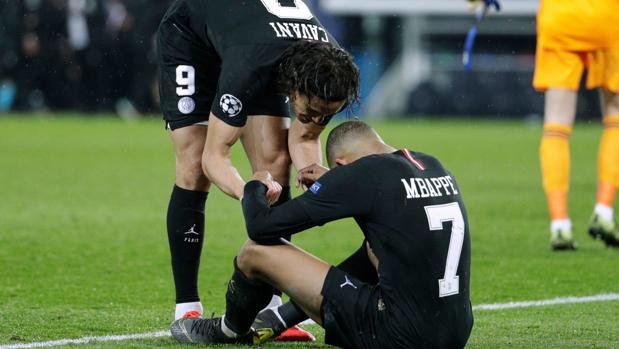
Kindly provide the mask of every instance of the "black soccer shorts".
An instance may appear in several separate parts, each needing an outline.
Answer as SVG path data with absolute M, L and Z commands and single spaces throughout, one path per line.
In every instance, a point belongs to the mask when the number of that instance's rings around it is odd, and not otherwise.
M 387 339 L 389 331 L 385 328 L 387 314 L 379 286 L 363 283 L 336 267 L 331 267 L 326 277 L 321 293 L 323 297 L 321 308 L 321 316 L 325 333 L 325 343 L 345 348 L 363 349 L 378 348 L 390 348 L 391 346 Z
M 184 1 L 175 1 L 171 6 L 160 24 L 158 31 L 158 61 L 160 73 L 160 98 L 163 115 L 169 129 L 175 129 L 199 123 L 207 124 L 210 113 L 215 102 L 219 108 L 220 101 L 215 101 L 218 91 L 218 87 L 220 79 L 228 81 L 233 72 L 222 71 L 222 62 L 220 56 L 210 42 L 200 37 L 192 28 L 190 21 L 191 16 Z M 251 102 L 243 108 L 242 113 L 222 120 L 229 124 L 236 126 L 243 126 L 248 115 L 265 115 L 289 117 L 288 105 L 285 96 L 279 95 L 270 84 L 270 87 L 256 92 L 251 97 Z M 240 64 L 237 69 L 244 69 Z

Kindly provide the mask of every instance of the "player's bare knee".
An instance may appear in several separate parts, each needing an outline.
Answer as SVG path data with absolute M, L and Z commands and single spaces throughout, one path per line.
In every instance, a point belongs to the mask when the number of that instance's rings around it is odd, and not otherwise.
M 263 159 L 263 166 L 272 174 L 276 181 L 283 185 L 287 185 L 289 181 L 290 173 L 290 167 L 292 163 L 288 150 L 274 152 L 269 158 Z
M 206 176 L 202 166 L 201 156 L 199 157 L 187 158 L 182 161 L 177 161 L 176 168 L 176 184 L 185 189 L 193 190 L 208 191 L 210 186 L 210 182 Z
M 241 248 L 238 255 L 236 260 L 237 266 L 245 276 L 251 279 L 254 277 L 257 271 L 257 263 L 260 253 L 260 245 L 249 239 Z
M 603 112 L 605 116 L 614 116 L 619 115 L 619 93 L 615 93 L 611 91 L 607 90 L 602 90 L 602 98 Z
M 570 127 L 573 125 L 576 111 L 577 92 L 569 89 L 553 88 L 549 88 L 545 94 L 544 121 L 545 123 L 560 124 Z

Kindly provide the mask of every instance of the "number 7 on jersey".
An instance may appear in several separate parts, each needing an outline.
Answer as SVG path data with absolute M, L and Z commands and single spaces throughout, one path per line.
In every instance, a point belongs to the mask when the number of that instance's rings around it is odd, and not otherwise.
M 456 275 L 457 271 L 464 239 L 465 231 L 463 215 L 461 210 L 457 202 L 447 204 L 424 206 L 426 213 L 430 231 L 443 230 L 443 222 L 452 221 L 452 227 L 450 237 L 450 241 L 447 256 L 445 270 L 443 278 L 438 280 L 439 284 L 439 297 L 444 297 L 459 294 L 459 276 Z

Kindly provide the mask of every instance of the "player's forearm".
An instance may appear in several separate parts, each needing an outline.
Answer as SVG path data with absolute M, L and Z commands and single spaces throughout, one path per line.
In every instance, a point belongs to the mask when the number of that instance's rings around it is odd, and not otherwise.
M 296 169 L 299 170 L 314 164 L 322 165 L 322 154 L 320 138 L 320 134 L 324 128 L 324 127 L 311 124 L 302 124 L 296 119 L 292 124 L 289 132 L 288 143 L 290 155 L 293 163 Z
M 267 187 L 259 181 L 249 181 L 245 187 L 242 205 L 245 218 L 246 226 L 249 238 L 257 242 L 270 241 L 302 231 L 316 225 L 299 204 L 293 200 L 289 201 L 282 205 L 273 208 L 269 208 L 266 197 Z
M 206 164 L 205 166 L 206 174 L 212 183 L 216 185 L 221 190 L 228 195 L 239 200 L 243 195 L 243 190 L 245 183 L 237 170 L 233 165 L 229 157 L 221 155 L 207 155 L 204 160 Z
M 203 166 L 207 177 L 222 191 L 233 198 L 240 199 L 243 194 L 244 181 L 230 160 L 232 146 L 233 146 L 240 136 L 242 128 L 229 125 L 211 113 L 209 119 L 209 123 L 207 137 L 204 149 Z
M 311 140 L 293 143 L 289 144 L 289 149 L 291 158 L 294 165 L 297 170 L 303 169 L 310 165 L 317 164 L 321 165 L 322 161 L 321 144 L 319 139 Z

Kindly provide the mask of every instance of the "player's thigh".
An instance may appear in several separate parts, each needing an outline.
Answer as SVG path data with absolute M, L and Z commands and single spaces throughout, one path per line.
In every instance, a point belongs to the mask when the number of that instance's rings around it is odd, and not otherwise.
M 603 88 L 609 91 L 619 92 L 619 45 L 618 47 L 604 48 L 593 51 L 587 52 L 587 69 L 588 69 L 586 85 L 588 89 L 599 88 Z
M 387 326 L 393 323 L 393 319 L 389 319 L 385 311 L 386 307 L 380 286 L 364 283 L 337 267 L 332 267 L 326 275 L 322 290 L 323 302 L 321 307 L 322 325 L 325 330 L 325 343 L 340 347 L 351 348 L 390 348 Z
M 583 52 L 570 51 L 559 49 L 544 47 L 539 43 L 536 52 L 533 85 L 538 91 L 544 91 L 550 88 L 576 90 L 579 88 L 581 78 L 584 71 L 586 56 Z
M 249 277 L 261 279 L 286 293 L 316 322 L 321 323 L 320 310 L 323 298 L 321 293 L 324 282 L 331 265 L 291 244 L 275 245 L 259 245 L 249 240 L 242 248 L 237 260 L 238 267 Z
M 210 108 L 216 93 L 220 72 L 220 60 L 215 50 L 207 43 L 203 42 L 199 36 L 193 32 L 188 22 L 188 17 L 185 13 L 184 2 L 176 2 L 164 18 L 158 29 L 158 61 L 160 73 L 160 94 L 161 106 L 168 128 L 173 130 L 198 123 L 207 121 L 210 113 Z
M 602 108 L 604 116 L 619 116 L 619 93 L 615 92 L 605 89 L 601 89 L 600 95 L 601 93 Z
M 175 157 L 175 169 L 176 183 L 179 187 L 190 190 L 208 191 L 210 187 L 210 182 L 203 171 L 202 162 L 202 154 L 204 149 L 208 127 L 200 124 L 197 124 L 176 129 L 171 132 L 171 138 L 174 145 Z
M 269 171 L 273 176 L 276 181 L 283 185 L 288 185 L 290 180 L 290 171 L 291 161 L 288 149 L 288 131 L 290 127 L 290 119 L 286 117 L 261 115 L 253 115 L 248 117 L 247 122 L 241 134 L 241 140 L 246 153 L 254 172 L 264 170 Z
M 601 92 L 602 109 L 604 116 L 619 116 L 619 47 L 616 47 L 603 51 L 604 61 L 604 65 L 603 80 Z
M 536 52 L 536 59 L 533 85 L 539 91 L 545 91 L 545 98 L 544 121 L 547 123 L 558 123 L 568 126 L 572 126 L 575 116 L 576 108 L 577 92 L 584 69 L 584 57 L 582 53 L 544 47 L 539 43 Z

